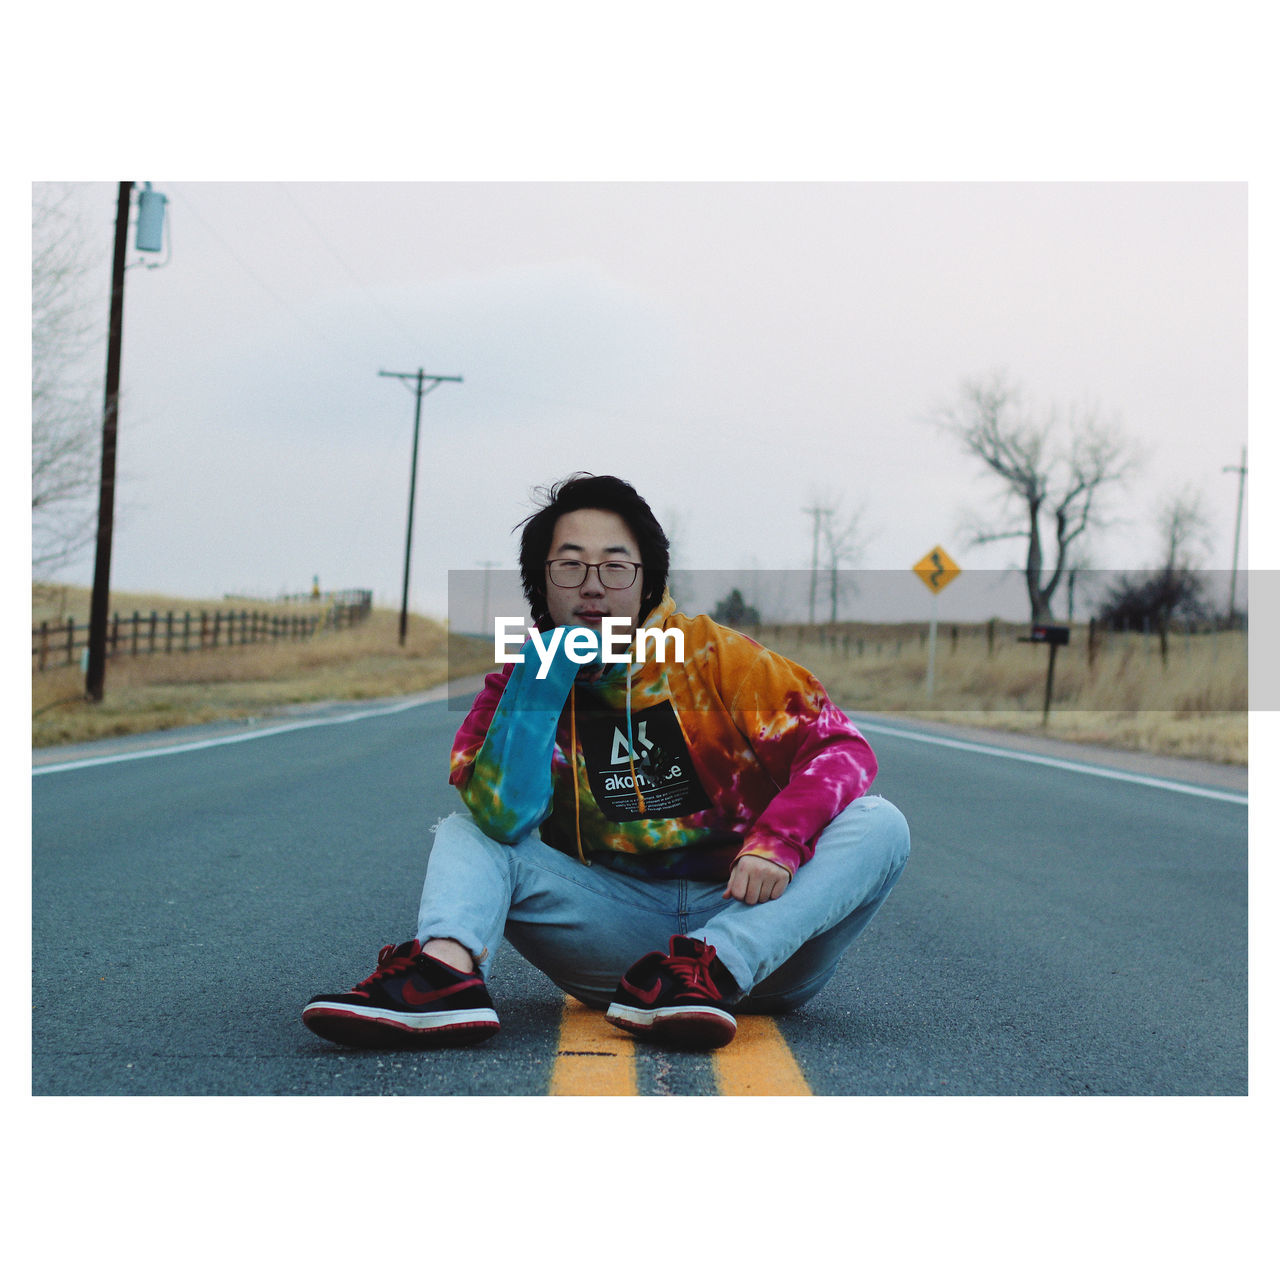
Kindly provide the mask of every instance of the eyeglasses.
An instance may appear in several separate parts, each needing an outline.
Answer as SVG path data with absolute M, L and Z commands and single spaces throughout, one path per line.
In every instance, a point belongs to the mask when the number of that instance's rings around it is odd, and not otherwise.
M 590 569 L 595 568 L 602 587 L 613 590 L 620 590 L 632 587 L 643 565 L 631 562 L 613 561 L 590 563 L 572 559 L 557 559 L 546 562 L 549 577 L 553 584 L 562 588 L 570 589 L 580 587 L 586 580 Z

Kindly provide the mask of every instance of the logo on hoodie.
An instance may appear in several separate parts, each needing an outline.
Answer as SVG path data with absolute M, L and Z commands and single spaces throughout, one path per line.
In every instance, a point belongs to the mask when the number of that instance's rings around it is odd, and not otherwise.
M 604 816 L 618 822 L 683 816 L 709 808 L 711 804 L 693 768 L 691 753 L 684 738 L 670 700 L 634 710 L 631 719 L 632 737 L 628 739 L 626 718 L 604 713 L 579 722 L 579 734 L 592 793 Z

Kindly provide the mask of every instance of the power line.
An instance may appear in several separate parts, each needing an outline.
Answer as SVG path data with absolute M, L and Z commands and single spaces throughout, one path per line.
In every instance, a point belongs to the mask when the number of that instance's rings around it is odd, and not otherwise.
M 194 217 L 251 279 L 297 322 L 327 345 L 353 359 L 355 354 L 346 350 L 333 340 L 330 335 L 322 331 L 295 310 L 289 302 L 272 288 L 236 251 L 197 209 L 184 194 L 176 194 L 172 198 Z
M 400 318 L 391 314 L 381 302 L 365 280 L 336 249 L 315 221 L 306 211 L 289 186 L 282 184 L 280 188 L 293 207 L 331 256 L 360 288 L 374 306 L 396 331 L 397 335 L 415 343 L 419 339 L 407 331 Z

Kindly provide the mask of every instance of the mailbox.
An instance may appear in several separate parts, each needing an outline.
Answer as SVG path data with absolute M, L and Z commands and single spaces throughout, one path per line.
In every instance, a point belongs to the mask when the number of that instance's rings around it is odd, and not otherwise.
M 1070 628 L 1063 626 L 1035 625 L 1029 638 L 1031 642 L 1046 643 L 1056 646 L 1069 644 Z
M 1033 624 L 1030 635 L 1018 637 L 1019 642 L 1049 644 L 1049 648 L 1043 723 L 1047 725 L 1052 697 L 1054 672 L 1057 649 L 1069 643 L 1070 629 L 1064 626 Z

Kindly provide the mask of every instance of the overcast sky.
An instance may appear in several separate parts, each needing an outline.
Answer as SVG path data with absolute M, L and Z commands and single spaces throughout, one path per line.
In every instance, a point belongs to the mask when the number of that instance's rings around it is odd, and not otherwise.
M 1096 568 L 1146 567 L 1158 556 L 1154 514 L 1162 499 L 1188 485 L 1201 491 L 1212 529 L 1211 566 L 1230 567 L 1238 463 L 1247 432 L 1247 187 L 1242 183 L 205 183 L 149 178 L 169 198 L 165 251 L 127 272 L 113 588 L 196 596 L 330 588 L 371 587 L 380 603 L 400 603 L 415 398 L 389 371 L 462 376 L 424 397 L 410 602 L 434 614 L 447 610 L 447 572 L 514 561 L 513 525 L 529 511 L 529 490 L 580 468 L 629 478 L 671 528 L 682 569 L 803 569 L 810 563 L 813 501 L 860 513 L 864 568 L 907 570 L 939 542 L 965 570 L 1017 564 L 1018 544 L 971 548 L 962 529 L 967 511 L 994 511 L 998 488 L 929 419 L 968 380 L 1002 368 L 1038 406 L 1088 406 L 1143 447 L 1144 466 L 1109 508 L 1120 520 L 1090 540 Z M 100 260 L 102 316 L 116 209 L 114 183 L 78 187 L 90 255 Z M 91 582 L 89 554 L 62 578 Z

